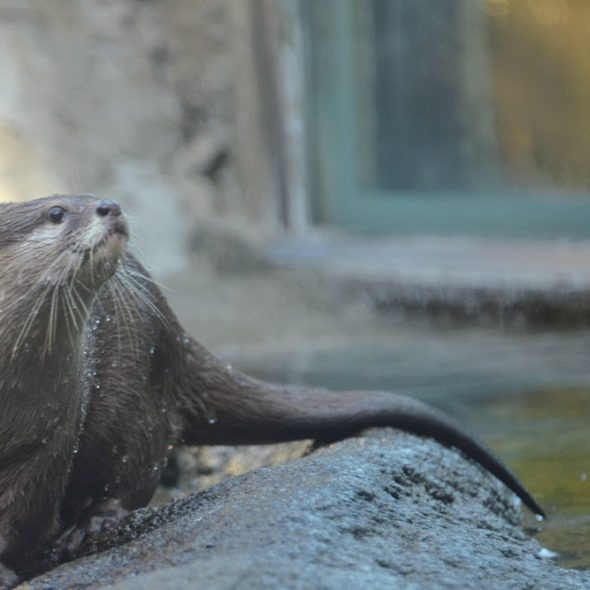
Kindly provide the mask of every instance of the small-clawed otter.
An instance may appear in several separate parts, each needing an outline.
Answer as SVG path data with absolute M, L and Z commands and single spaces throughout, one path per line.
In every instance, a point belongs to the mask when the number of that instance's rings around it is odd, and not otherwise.
M 544 514 L 540 506 L 512 474 L 493 454 L 443 414 L 417 401 L 390 393 L 353 391 L 341 392 L 267 384 L 227 367 L 184 332 L 159 290 L 136 259 L 126 252 L 128 226 L 117 202 L 81 195 L 48 197 L 24 203 L 0 205 L 0 526 L 0 558 L 5 586 L 14 581 L 9 568 L 18 567 L 19 559 L 59 533 L 65 548 L 74 549 L 86 535 L 130 510 L 148 504 L 159 481 L 164 461 L 172 445 L 245 444 L 268 443 L 308 438 L 339 438 L 372 426 L 392 426 L 432 438 L 461 450 L 507 484 L 533 512 Z

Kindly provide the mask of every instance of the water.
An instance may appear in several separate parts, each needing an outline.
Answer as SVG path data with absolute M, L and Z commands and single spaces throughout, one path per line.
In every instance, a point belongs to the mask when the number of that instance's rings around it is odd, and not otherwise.
M 525 525 L 544 546 L 558 553 L 558 561 L 565 567 L 590 568 L 590 437 L 587 432 L 590 418 L 590 333 L 581 332 L 547 333 L 504 333 L 496 331 L 468 330 L 404 329 L 385 341 L 342 344 L 339 348 L 327 350 L 302 349 L 296 352 L 238 359 L 236 364 L 256 376 L 275 381 L 318 385 L 338 389 L 356 388 L 390 390 L 414 396 L 451 414 L 476 433 L 512 468 L 546 509 L 549 516 L 547 521 L 539 523 L 529 514 L 525 519 Z

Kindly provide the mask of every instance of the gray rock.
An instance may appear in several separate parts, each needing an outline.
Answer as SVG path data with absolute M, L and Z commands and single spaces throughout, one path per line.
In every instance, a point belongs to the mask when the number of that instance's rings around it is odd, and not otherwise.
M 326 447 L 308 456 L 277 467 L 264 468 L 223 482 L 210 489 L 159 508 L 144 509 L 131 514 L 117 530 L 96 541 L 89 551 L 97 551 L 30 581 L 30 590 L 55 588 L 178 589 L 188 588 L 241 589 L 337 589 L 347 588 L 396 589 L 573 589 L 590 587 L 590 573 L 562 569 L 540 555 L 541 546 L 520 528 L 518 506 L 502 484 L 452 450 L 442 448 L 433 441 L 391 431 L 380 430 Z

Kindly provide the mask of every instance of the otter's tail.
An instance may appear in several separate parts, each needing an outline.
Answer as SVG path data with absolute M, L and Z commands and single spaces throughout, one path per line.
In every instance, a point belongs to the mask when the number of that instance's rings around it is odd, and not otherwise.
M 335 391 L 270 384 L 254 379 L 223 365 L 192 340 L 190 349 L 186 357 L 189 367 L 186 373 L 192 381 L 181 388 L 184 392 L 180 401 L 184 423 L 184 439 L 188 444 L 215 445 L 265 444 L 310 438 L 334 440 L 348 436 L 370 427 L 392 427 L 423 436 L 428 436 L 447 446 L 455 447 L 487 469 L 523 500 L 525 505 L 537 514 L 544 516 L 544 511 L 511 471 L 489 450 L 444 414 L 414 399 L 386 392 Z

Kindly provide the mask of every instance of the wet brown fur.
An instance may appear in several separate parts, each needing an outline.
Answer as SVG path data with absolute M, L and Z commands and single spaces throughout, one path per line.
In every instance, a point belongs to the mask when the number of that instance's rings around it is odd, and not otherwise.
M 0 393 L 2 404 L 0 419 L 0 560 L 13 567 L 24 554 L 67 527 L 66 541 L 80 543 L 93 516 L 112 516 L 114 504 L 123 512 L 146 505 L 155 491 L 170 447 L 179 444 L 256 444 L 308 438 L 339 438 L 371 426 L 391 426 L 434 438 L 446 445 L 454 446 L 485 467 L 522 498 L 527 507 L 542 515 L 542 509 L 502 463 L 446 416 L 414 400 L 386 392 L 336 392 L 263 383 L 224 365 L 184 332 L 161 293 L 142 266 L 124 248 L 127 228 L 122 217 L 106 216 L 96 221 L 97 200 L 91 196 L 53 196 L 21 204 L 0 205 Z M 67 210 L 65 220 L 55 228 L 47 218 L 49 208 L 57 205 Z M 93 252 L 91 246 L 117 227 L 120 239 Z

